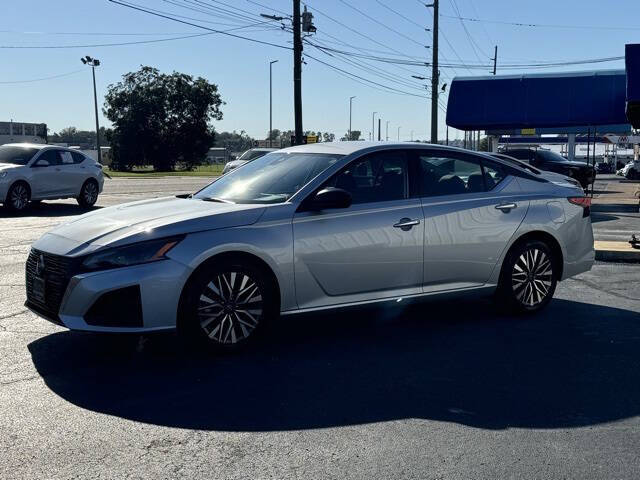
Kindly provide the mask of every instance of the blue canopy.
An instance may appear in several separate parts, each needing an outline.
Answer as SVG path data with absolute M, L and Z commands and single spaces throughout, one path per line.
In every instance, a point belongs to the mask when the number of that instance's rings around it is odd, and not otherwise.
M 447 124 L 455 128 L 467 130 L 508 129 L 546 127 L 572 127 L 590 125 L 624 124 L 628 121 L 625 113 L 626 85 L 627 77 L 624 70 L 604 70 L 598 71 L 551 74 L 532 74 L 503 76 L 455 77 L 451 84 L 447 112 Z

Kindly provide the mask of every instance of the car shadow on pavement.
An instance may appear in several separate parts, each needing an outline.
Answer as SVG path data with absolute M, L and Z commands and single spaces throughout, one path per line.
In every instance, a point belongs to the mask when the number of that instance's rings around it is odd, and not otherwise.
M 179 428 L 228 431 L 266 431 L 319 428 L 413 418 L 453 422 L 480 428 L 562 428 L 586 426 L 640 415 L 640 316 L 637 312 L 564 300 L 554 300 L 545 312 L 536 316 L 514 317 L 496 314 L 489 303 L 482 300 L 451 303 L 423 303 L 402 308 L 354 310 L 283 318 L 269 329 L 264 341 L 247 351 L 220 357 L 179 348 L 175 334 L 154 335 L 136 344 L 130 338 L 70 332 L 55 333 L 32 342 L 28 347 L 37 370 L 53 392 L 79 407 L 131 420 Z
M 38 205 L 31 205 L 26 210 L 17 213 L 10 211 L 5 208 L 0 208 L 0 219 L 5 218 L 17 218 L 40 217 L 51 217 L 74 216 L 80 215 L 102 208 L 99 206 L 95 206 L 91 208 L 83 208 L 76 204 L 66 203 L 44 203 L 44 202 Z

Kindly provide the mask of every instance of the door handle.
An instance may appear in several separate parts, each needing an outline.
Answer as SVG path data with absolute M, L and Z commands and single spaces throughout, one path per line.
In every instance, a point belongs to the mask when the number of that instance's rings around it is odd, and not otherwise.
M 502 211 L 507 213 L 511 210 L 517 208 L 517 204 L 515 203 L 503 203 L 505 204 L 500 204 L 495 206 L 495 208 Z
M 394 228 L 399 228 L 403 230 L 404 231 L 408 231 L 414 226 L 420 224 L 420 220 L 416 219 L 405 218 L 401 218 L 399 222 L 393 225 Z

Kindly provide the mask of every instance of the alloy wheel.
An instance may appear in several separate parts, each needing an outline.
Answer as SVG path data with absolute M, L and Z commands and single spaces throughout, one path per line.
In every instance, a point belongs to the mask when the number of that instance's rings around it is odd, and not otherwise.
M 221 344 L 232 345 L 247 339 L 258 326 L 263 313 L 262 293 L 258 284 L 246 273 L 230 271 L 218 274 L 215 278 L 208 282 L 198 298 L 197 313 L 201 329 L 212 340 Z
M 543 302 L 547 297 L 551 291 L 553 275 L 553 268 L 550 257 L 543 251 L 537 248 L 530 248 L 522 253 L 515 263 L 512 272 L 512 287 L 517 300 L 527 307 L 534 307 Z
M 91 205 L 95 203 L 97 199 L 98 192 L 98 188 L 94 182 L 89 182 L 85 184 L 83 195 L 86 204 Z
M 11 191 L 10 199 L 10 203 L 12 207 L 16 210 L 23 210 L 27 205 L 29 201 L 29 194 L 27 189 L 23 184 L 18 184 L 13 187 Z

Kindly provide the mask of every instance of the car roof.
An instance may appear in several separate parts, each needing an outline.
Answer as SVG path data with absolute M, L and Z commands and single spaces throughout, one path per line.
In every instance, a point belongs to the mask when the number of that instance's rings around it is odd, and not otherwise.
M 33 143 L 24 142 L 20 143 L 9 143 L 1 145 L 3 146 L 9 146 L 18 147 L 29 148 L 42 149 L 47 147 L 51 147 L 53 145 L 47 144 L 43 144 Z
M 444 150 L 475 154 L 487 154 L 487 152 L 478 152 L 456 147 L 436 144 L 414 142 L 362 141 L 338 141 L 334 142 L 325 142 L 289 147 L 278 151 L 289 153 L 320 153 L 344 155 L 348 155 L 365 150 L 374 151 L 378 149 L 397 148 L 419 148 L 440 149 Z

